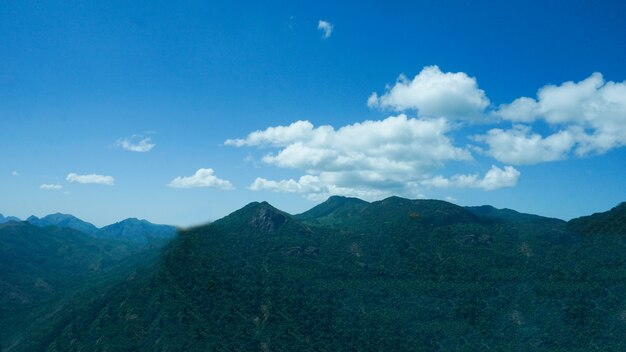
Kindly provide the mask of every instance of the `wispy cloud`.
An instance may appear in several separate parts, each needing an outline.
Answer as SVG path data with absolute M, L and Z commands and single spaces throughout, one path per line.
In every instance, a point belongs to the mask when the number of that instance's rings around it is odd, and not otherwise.
M 67 181 L 71 183 L 90 184 L 97 184 L 113 186 L 114 184 L 114 179 L 112 176 L 108 176 L 95 174 L 89 174 L 81 175 L 74 173 L 69 173 L 66 178 Z
M 21 175 L 20 174 L 18 171 L 13 171 L 12 170 L 11 175 L 16 177 Z
M 121 138 L 116 141 L 116 145 L 126 150 L 134 152 L 147 152 L 153 149 L 157 144 L 153 143 L 151 138 L 140 134 L 136 134 L 129 137 Z
M 201 168 L 196 171 L 194 175 L 185 177 L 181 176 L 177 177 L 166 186 L 174 188 L 190 188 L 211 187 L 229 190 L 234 188 L 230 181 L 221 179 L 214 175 L 214 170 L 210 168 Z
M 63 186 L 59 184 L 41 184 L 39 188 L 43 190 L 59 190 L 63 189 Z
M 322 38 L 324 39 L 328 39 L 331 35 L 333 31 L 333 26 L 330 22 L 323 20 L 319 20 L 317 29 L 322 31 Z

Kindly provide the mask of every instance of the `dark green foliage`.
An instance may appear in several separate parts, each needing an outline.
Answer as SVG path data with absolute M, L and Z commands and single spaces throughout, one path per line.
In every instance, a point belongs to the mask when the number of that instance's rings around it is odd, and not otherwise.
M 626 236 L 626 202 L 624 202 L 609 211 L 602 213 L 597 213 L 592 215 L 574 219 L 569 222 L 569 226 L 572 231 L 584 235 L 605 234 Z
M 267 203 L 253 203 L 216 222 L 182 232 L 165 249 L 158 262 L 127 273 L 117 283 L 95 295 L 84 295 L 73 308 L 56 314 L 45 328 L 31 329 L 29 342 L 10 350 L 21 351 L 401 351 L 626 351 L 626 237 L 598 233 L 583 237 L 569 231 L 567 222 L 490 208 L 463 208 L 446 202 L 392 198 L 373 203 L 337 198 L 295 217 L 275 209 Z
M 126 241 L 98 239 L 74 229 L 54 226 L 38 227 L 26 222 L 11 222 L 0 225 L 0 340 L 5 349 L 22 346 L 28 339 L 28 331 L 38 329 L 49 324 L 48 319 L 75 302 L 71 300 L 78 292 L 110 282 L 118 281 L 112 278 L 134 266 L 159 245 L 157 242 L 141 245 Z

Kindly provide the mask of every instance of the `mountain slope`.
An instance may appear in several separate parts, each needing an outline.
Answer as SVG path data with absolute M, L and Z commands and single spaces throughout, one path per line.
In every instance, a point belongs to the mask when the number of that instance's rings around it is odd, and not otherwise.
M 51 214 L 41 218 L 34 216 L 30 216 L 26 221 L 33 225 L 41 227 L 50 226 L 56 226 L 65 228 L 69 228 L 77 230 L 87 234 L 93 234 L 97 232 L 98 228 L 92 224 L 84 221 L 72 215 L 67 214 L 55 213 L 56 214 Z
M 303 213 L 293 216 L 296 218 L 302 220 L 308 220 L 327 223 L 332 223 L 346 216 L 350 216 L 351 213 L 357 212 L 370 203 L 357 198 L 337 196 L 331 196 L 328 200 Z
M 550 230 L 543 229 L 540 221 L 521 222 L 509 220 L 494 221 L 447 202 L 420 200 L 414 201 L 394 197 L 347 212 L 354 215 L 325 226 L 296 218 L 265 203 L 253 203 L 212 224 L 184 231 L 167 248 L 158 264 L 128 276 L 124 280 L 52 320 L 49 329 L 37 332 L 32 344 L 14 350 L 76 350 L 157 351 L 263 350 L 334 351 L 371 350 L 421 351 L 450 350 L 586 351 L 592 349 L 616 351 L 626 348 L 623 338 L 625 303 L 619 298 L 626 289 L 626 270 L 620 263 L 626 262 L 626 244 L 622 237 L 604 236 L 559 242 L 544 239 L 542 234 L 565 230 L 565 222 L 555 222 Z M 322 219 L 332 213 L 321 212 Z
M 563 222 L 511 212 L 486 209 L 471 211 L 446 202 L 393 198 L 371 203 L 353 200 L 332 199 L 321 208 L 293 217 L 265 203 L 254 203 L 212 224 L 186 231 L 169 246 L 158 264 L 126 275 L 124 279 L 72 305 L 75 309 L 57 312 L 49 325 L 29 328 L 30 338 L 23 337 L 20 345 L 9 345 L 12 351 L 43 350 L 247 350 L 389 350 L 452 350 L 486 348 L 505 350 L 585 350 L 592 342 L 608 349 L 619 346 L 620 319 L 620 303 L 609 298 L 624 289 L 624 273 L 613 263 L 623 261 L 623 242 L 550 242 L 544 238 L 546 223 L 555 231 L 565 231 Z
M 145 220 L 141 220 L 134 218 L 131 218 L 103 227 L 95 233 L 95 236 L 101 238 L 124 240 L 135 242 L 144 243 L 153 240 L 159 240 L 168 239 L 174 237 L 176 233 L 176 229 L 174 226 L 164 225 L 157 225 Z
M 12 221 L 22 221 L 19 218 L 11 216 L 7 216 L 5 217 L 4 215 L 0 214 L 0 224 L 1 224 Z
M 73 229 L 55 226 L 38 227 L 26 222 L 13 222 L 0 225 L 0 339 L 6 347 L 10 346 L 24 338 L 23 331 L 30 326 L 44 323 L 47 315 L 57 310 L 65 300 L 91 284 L 100 282 L 130 257 L 147 251 L 146 249 L 120 241 L 98 239 Z
M 575 232 L 584 235 L 617 235 L 626 236 L 626 202 L 624 202 L 619 205 L 606 212 L 596 213 L 592 215 L 578 218 L 570 220 L 568 223 L 570 229 Z

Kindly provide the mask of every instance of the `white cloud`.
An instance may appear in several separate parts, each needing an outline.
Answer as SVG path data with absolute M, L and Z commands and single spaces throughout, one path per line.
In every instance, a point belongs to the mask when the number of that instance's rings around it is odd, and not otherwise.
M 576 141 L 575 136 L 570 132 L 566 130 L 557 132 L 545 138 L 536 133 L 532 133 L 529 127 L 521 125 L 516 125 L 511 129 L 507 130 L 497 129 L 492 129 L 485 135 L 477 136 L 475 140 L 485 142 L 489 147 L 487 154 L 502 162 L 516 164 L 532 164 L 565 159 Z
M 426 174 L 443 166 L 446 162 L 454 160 L 472 160 L 471 154 L 466 150 L 454 146 L 446 134 L 451 128 L 445 119 L 420 119 L 408 118 L 405 114 L 376 121 L 366 121 L 345 126 L 338 129 L 328 125 L 316 127 L 308 121 L 297 121 L 288 126 L 269 127 L 265 130 L 252 132 L 246 138 L 227 140 L 225 144 L 235 146 L 245 146 L 268 147 L 279 149 L 274 153 L 270 152 L 261 159 L 264 163 L 284 168 L 299 169 L 307 174 L 299 180 L 270 181 L 259 178 L 250 188 L 302 193 L 358 195 L 393 194 L 415 195 L 417 182 Z
M 16 171 L 12 171 L 11 174 L 11 175 L 16 177 L 20 176 L 20 173 Z
M 129 137 L 123 138 L 116 140 L 116 145 L 126 150 L 136 152 L 147 152 L 154 148 L 156 144 L 152 142 L 151 137 L 146 137 L 142 135 L 136 134 Z
M 43 190 L 59 190 L 63 189 L 63 186 L 59 184 L 41 184 L 39 188 Z
M 249 188 L 256 191 L 266 190 L 276 192 L 298 193 L 303 195 L 310 200 L 319 201 L 324 200 L 333 195 L 348 196 L 356 197 L 367 200 L 376 200 L 394 195 L 393 191 L 373 188 L 355 188 L 335 185 L 324 180 L 326 175 L 323 173 L 321 177 L 309 175 L 304 175 L 297 180 L 291 179 L 275 181 L 262 178 L 256 178 Z
M 484 112 L 490 102 L 483 90 L 479 89 L 476 79 L 462 72 L 442 72 L 438 66 L 427 66 L 411 80 L 401 74 L 393 87 L 387 89 L 385 93 L 380 96 L 376 93 L 372 93 L 367 102 L 369 107 L 376 107 L 398 111 L 416 110 L 421 117 L 445 117 L 451 119 L 460 119 L 477 118 L 484 116 Z
M 214 170 L 210 168 L 201 168 L 196 171 L 194 175 L 186 177 L 177 177 L 170 182 L 167 186 L 175 188 L 189 188 L 208 187 L 212 187 L 219 188 L 227 190 L 234 189 L 230 181 L 217 178 L 214 174 Z
M 319 20 L 317 29 L 322 31 L 323 33 L 321 38 L 326 39 L 330 37 L 332 33 L 333 29 L 333 25 L 329 22 L 323 20 Z
M 443 199 L 446 201 L 452 203 L 457 203 L 457 199 L 453 197 L 449 196 L 447 196 Z
M 278 148 L 279 152 L 274 154 L 270 153 L 263 157 L 263 162 L 286 168 L 304 169 L 310 172 L 357 171 L 376 171 L 382 173 L 387 173 L 416 171 L 421 172 L 442 166 L 446 160 L 468 160 L 472 158 L 468 151 L 455 147 L 446 135 L 450 130 L 450 126 L 445 119 L 420 119 L 408 118 L 405 114 L 375 121 L 368 120 L 336 129 L 328 125 L 316 127 L 308 121 L 297 121 L 288 126 L 269 127 L 265 130 L 252 132 L 244 139 L 229 139 L 224 144 L 235 146 L 266 146 Z
M 531 123 L 536 120 L 543 120 L 555 129 L 561 130 L 558 134 L 566 133 L 575 141 L 569 146 L 577 155 L 600 154 L 612 149 L 626 145 L 626 82 L 619 82 L 605 81 L 601 73 L 594 73 L 589 77 L 579 82 L 568 81 L 559 85 L 547 85 L 538 90 L 536 99 L 525 97 L 518 98 L 511 103 L 501 105 L 494 114 L 510 121 Z
M 442 176 L 437 176 L 433 178 L 422 181 L 421 184 L 427 186 L 439 188 L 480 188 L 489 191 L 508 187 L 512 187 L 516 185 L 520 174 L 520 172 L 511 166 L 505 166 L 504 169 L 492 165 L 491 169 L 487 172 L 483 178 L 476 174 L 466 175 L 455 175 L 450 178 L 446 178 Z
M 111 176 L 107 176 L 95 174 L 80 175 L 75 173 L 69 173 L 66 178 L 67 181 L 71 183 L 90 184 L 98 184 L 114 186 L 114 178 Z

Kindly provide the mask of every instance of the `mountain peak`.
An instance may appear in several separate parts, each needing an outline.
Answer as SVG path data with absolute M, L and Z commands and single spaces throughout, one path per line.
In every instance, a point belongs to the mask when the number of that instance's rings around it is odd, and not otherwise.
M 57 212 L 57 213 L 47 215 L 41 218 L 39 218 L 33 215 L 29 217 L 26 221 L 38 227 L 55 226 L 67 228 L 71 228 L 88 234 L 93 234 L 98 231 L 98 228 L 92 224 L 84 221 L 71 214 L 65 214 Z
M 323 217 L 332 216 L 338 216 L 343 213 L 359 209 L 369 204 L 368 202 L 357 198 L 333 195 L 322 203 L 303 213 L 296 215 L 297 219 L 306 220 L 319 219 Z
M 250 226 L 263 232 L 274 232 L 290 221 L 292 216 L 274 207 L 266 201 L 262 202 L 253 202 L 248 204 L 242 208 L 213 223 L 217 225 L 236 226 L 238 227 L 243 225 Z
M 267 203 L 261 203 L 262 207 L 259 208 L 258 212 L 254 215 L 250 221 L 250 224 L 260 229 L 268 232 L 272 232 L 279 228 L 288 221 L 288 217 L 284 214 L 276 209 L 272 207 Z

